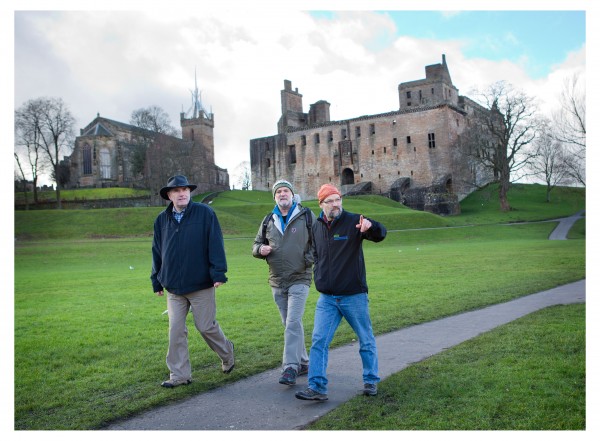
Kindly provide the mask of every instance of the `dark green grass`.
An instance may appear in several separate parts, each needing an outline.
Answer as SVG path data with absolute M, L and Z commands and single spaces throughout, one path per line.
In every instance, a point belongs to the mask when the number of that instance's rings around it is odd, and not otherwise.
M 222 376 L 217 359 L 189 323 L 194 382 L 189 387 L 166 391 L 158 386 L 168 373 L 164 361 L 167 344 L 167 321 L 165 299 L 154 296 L 149 282 L 150 260 L 150 239 L 26 244 L 15 249 L 15 424 L 17 429 L 96 429 L 109 422 L 278 366 L 281 358 L 282 327 L 267 284 L 267 265 L 250 255 L 251 239 L 226 240 L 230 281 L 218 290 L 218 317 L 226 334 L 236 342 L 238 366 L 231 376 Z M 464 229 L 438 230 L 427 236 L 423 231 L 391 233 L 383 243 L 365 246 L 370 284 L 372 317 L 376 334 L 509 299 L 586 277 L 584 241 L 547 241 L 548 224 L 501 227 L 494 234 L 491 227 L 473 227 L 467 244 L 463 236 L 451 237 L 458 231 L 464 234 Z M 316 296 L 313 286 L 306 309 L 305 326 L 309 342 Z M 337 333 L 333 345 L 345 344 L 354 337 L 350 328 L 344 324 Z
M 547 308 L 468 341 L 393 375 L 380 383 L 378 397 L 356 397 L 332 411 L 307 428 L 314 430 L 517 430 L 546 431 L 557 430 L 580 431 L 586 429 L 586 369 L 585 304 Z
M 230 377 L 221 374 L 219 361 L 188 321 L 194 381 L 190 386 L 168 391 L 158 386 L 169 375 L 164 362 L 167 345 L 166 301 L 152 294 L 149 278 L 152 222 L 161 208 L 109 210 L 55 210 L 16 213 L 14 324 L 15 358 L 15 429 L 95 429 L 122 418 L 205 391 L 280 365 L 283 329 L 267 283 L 267 265 L 251 256 L 251 244 L 262 216 L 273 207 L 269 192 L 225 192 L 212 203 L 223 225 L 236 234 L 227 234 L 226 244 L 229 282 L 217 291 L 218 318 L 226 334 L 236 342 L 238 365 Z M 585 278 L 585 223 L 579 222 L 574 231 L 574 239 L 567 241 L 547 241 L 554 223 L 548 223 L 392 231 L 383 243 L 365 245 L 374 329 L 377 334 L 495 303 Z M 353 204 L 378 220 L 385 215 L 399 218 L 398 223 L 409 224 L 406 217 L 426 215 L 443 223 L 448 220 L 426 213 L 415 213 L 385 199 L 360 198 L 343 200 L 346 208 L 354 212 Z M 317 293 L 312 286 L 304 321 L 309 343 Z M 336 335 L 332 346 L 345 344 L 354 337 L 349 327 L 343 324 Z M 549 208 L 551 214 L 562 210 L 560 203 Z

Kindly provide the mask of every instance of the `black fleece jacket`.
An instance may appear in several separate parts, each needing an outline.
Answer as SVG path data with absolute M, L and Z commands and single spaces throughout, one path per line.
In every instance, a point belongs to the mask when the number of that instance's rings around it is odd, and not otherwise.
M 328 225 L 322 213 L 314 224 L 313 229 L 315 248 L 314 277 L 315 287 L 320 293 L 335 295 L 350 295 L 369 292 L 366 280 L 366 270 L 362 247 L 362 243 L 364 239 L 379 243 L 385 238 L 387 231 L 383 225 L 371 219 L 372 227 L 363 234 L 356 226 L 360 220 L 360 215 L 344 211 Z
M 154 235 L 152 249 L 153 260 L 151 277 L 154 293 L 164 289 L 173 294 L 185 294 L 213 286 L 215 282 L 226 282 L 227 265 L 221 228 L 216 215 L 211 207 L 200 203 L 190 202 L 180 223 L 176 221 L 172 213 L 173 207 L 172 203 L 162 212 L 157 217 L 154 224 Z

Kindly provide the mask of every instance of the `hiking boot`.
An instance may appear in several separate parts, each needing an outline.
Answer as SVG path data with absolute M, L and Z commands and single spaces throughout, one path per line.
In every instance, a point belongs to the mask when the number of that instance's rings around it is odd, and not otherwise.
M 235 366 L 234 351 L 234 344 L 235 343 L 231 342 L 232 346 L 232 354 L 231 361 L 227 363 L 222 362 L 222 370 L 224 374 L 228 374 L 231 373 Z
M 371 384 L 365 383 L 364 385 L 363 394 L 369 396 L 376 396 L 378 392 L 377 391 L 377 385 L 375 384 Z
M 279 380 L 279 383 L 282 384 L 288 385 L 292 385 L 296 384 L 296 379 L 297 375 L 296 370 L 291 367 L 287 367 L 284 371 L 282 375 Z
M 187 385 L 191 383 L 192 381 L 191 379 L 181 380 L 177 380 L 172 379 L 161 382 L 161 387 L 172 388 L 182 385 Z
M 308 374 L 309 366 L 308 364 L 301 364 L 300 367 L 300 369 L 297 375 L 299 376 L 306 375 Z
M 310 388 L 308 388 L 303 391 L 296 392 L 295 397 L 302 400 L 325 401 L 329 399 L 328 398 L 326 394 L 322 394 Z

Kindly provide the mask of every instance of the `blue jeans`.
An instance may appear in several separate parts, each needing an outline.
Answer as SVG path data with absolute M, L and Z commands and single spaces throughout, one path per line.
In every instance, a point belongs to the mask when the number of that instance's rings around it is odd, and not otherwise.
M 344 317 L 358 337 L 360 346 L 359 351 L 363 367 L 363 383 L 377 384 L 380 380 L 378 373 L 378 361 L 376 343 L 372 328 L 368 305 L 369 301 L 367 293 L 352 295 L 332 295 L 320 294 L 316 307 L 309 361 L 308 384 L 310 388 L 320 393 L 326 394 L 328 381 L 326 375 L 328 359 L 329 346 L 340 323 Z

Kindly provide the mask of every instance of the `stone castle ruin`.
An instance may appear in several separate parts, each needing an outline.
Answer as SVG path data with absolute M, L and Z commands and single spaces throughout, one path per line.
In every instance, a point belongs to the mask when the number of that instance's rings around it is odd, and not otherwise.
M 458 214 L 460 210 L 459 202 L 479 186 L 491 181 L 490 176 L 460 152 L 459 136 L 467 126 L 475 111 L 482 111 L 481 107 L 469 98 L 459 95 L 457 88 L 453 85 L 444 54 L 442 63 L 426 66 L 424 79 L 400 83 L 398 87 L 399 109 L 384 113 L 337 121 L 330 120 L 330 103 L 321 100 L 311 105 L 307 114 L 303 109 L 302 96 L 289 80 L 284 80 L 284 88 L 281 92 L 282 113 L 277 125 L 278 134 L 250 140 L 250 154 L 252 185 L 254 190 L 269 190 L 277 179 L 286 179 L 292 182 L 296 190 L 305 199 L 315 199 L 320 186 L 328 182 L 338 185 L 344 195 L 369 194 L 384 195 L 409 207 L 438 214 Z

